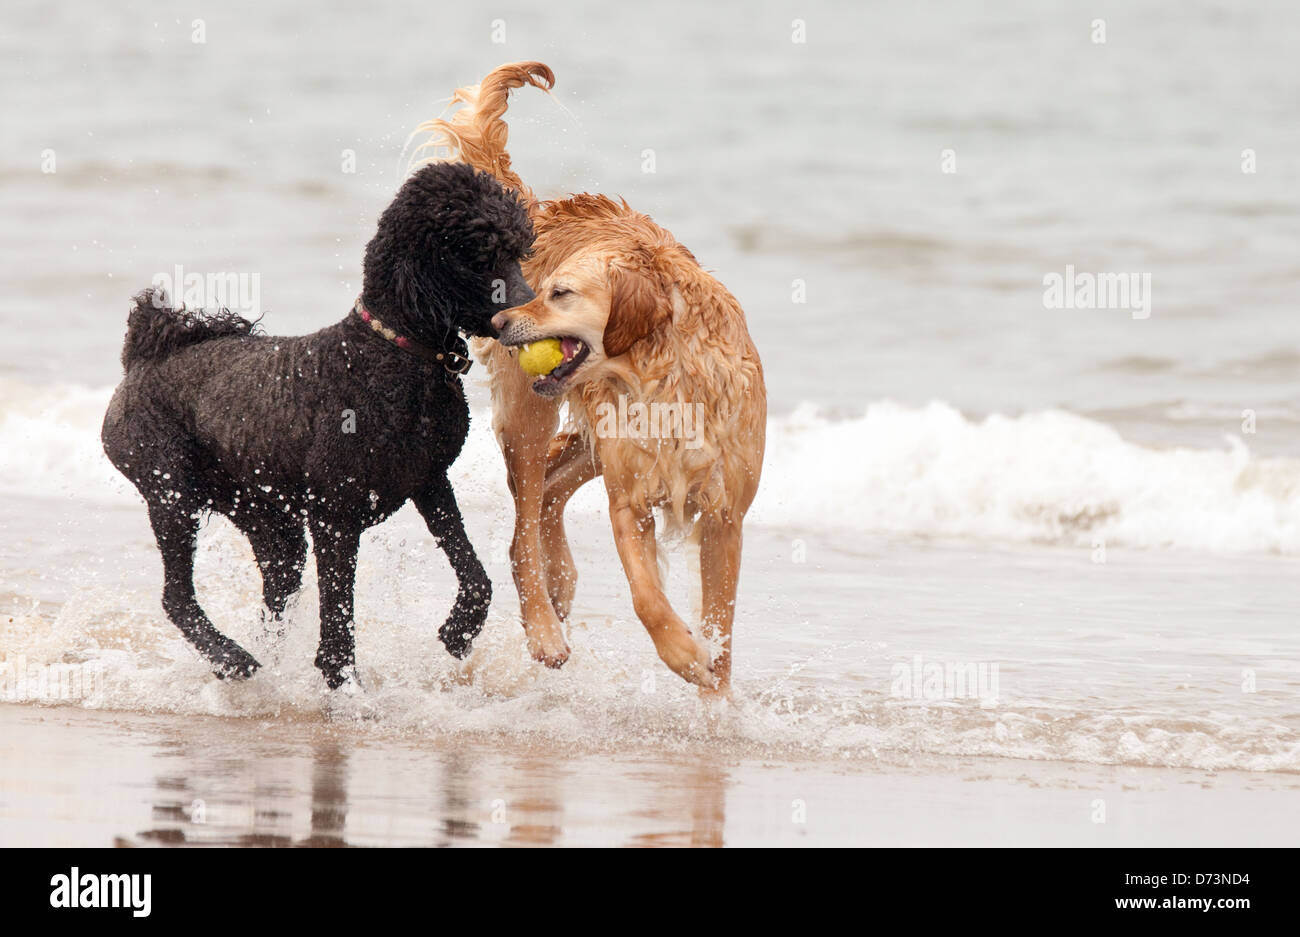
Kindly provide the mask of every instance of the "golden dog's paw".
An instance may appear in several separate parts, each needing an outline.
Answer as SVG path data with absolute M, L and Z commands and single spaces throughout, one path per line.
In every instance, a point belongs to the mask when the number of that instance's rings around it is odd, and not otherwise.
M 730 683 L 719 680 L 711 687 L 700 686 L 699 691 L 699 697 L 704 702 L 711 712 L 721 712 L 734 701 Z
M 718 687 L 712 688 L 699 687 L 698 693 L 705 722 L 710 733 L 723 733 L 732 725 L 737 710 L 733 697 L 729 680 L 720 679 Z
M 667 666 L 685 680 L 704 689 L 712 690 L 718 686 L 718 680 L 713 668 L 711 652 L 688 632 L 683 632 L 663 641 L 658 648 L 660 656 Z
M 543 631 L 536 629 L 527 632 L 527 641 L 530 654 L 533 659 L 553 669 L 559 669 L 568 659 L 571 652 L 559 628 L 553 628 Z

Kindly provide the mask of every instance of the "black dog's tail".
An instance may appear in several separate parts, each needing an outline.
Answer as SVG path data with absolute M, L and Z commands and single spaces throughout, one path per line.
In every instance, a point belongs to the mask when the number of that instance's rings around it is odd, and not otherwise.
M 141 361 L 160 360 L 187 346 L 217 337 L 252 334 L 254 323 L 224 308 L 211 313 L 172 308 L 163 289 L 152 287 L 140 292 L 133 298 L 122 355 L 123 367 L 128 370 Z

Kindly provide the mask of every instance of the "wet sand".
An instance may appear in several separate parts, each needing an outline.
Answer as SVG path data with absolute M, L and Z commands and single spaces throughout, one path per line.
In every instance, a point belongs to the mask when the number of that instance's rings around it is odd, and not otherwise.
M 747 846 L 1294 845 L 1275 818 L 1294 807 L 1300 776 L 1031 762 L 1008 759 L 892 756 L 836 763 L 715 758 L 646 752 L 596 756 L 483 738 L 434 745 L 376 734 L 374 726 L 108 713 L 56 707 L 0 705 L 0 846 L 528 846 Z

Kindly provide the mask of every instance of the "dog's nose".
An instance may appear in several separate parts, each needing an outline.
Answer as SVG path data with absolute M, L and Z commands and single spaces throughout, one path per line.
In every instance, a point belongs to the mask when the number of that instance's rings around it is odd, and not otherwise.
M 509 324 L 509 318 L 507 312 L 499 312 L 491 320 L 492 327 L 499 333 Z

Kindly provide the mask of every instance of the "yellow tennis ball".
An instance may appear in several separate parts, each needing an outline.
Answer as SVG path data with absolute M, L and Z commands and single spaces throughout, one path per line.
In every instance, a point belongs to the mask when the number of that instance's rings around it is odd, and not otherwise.
M 519 363 L 526 374 L 534 377 L 550 373 L 563 361 L 564 356 L 560 340 L 553 337 L 520 346 Z

